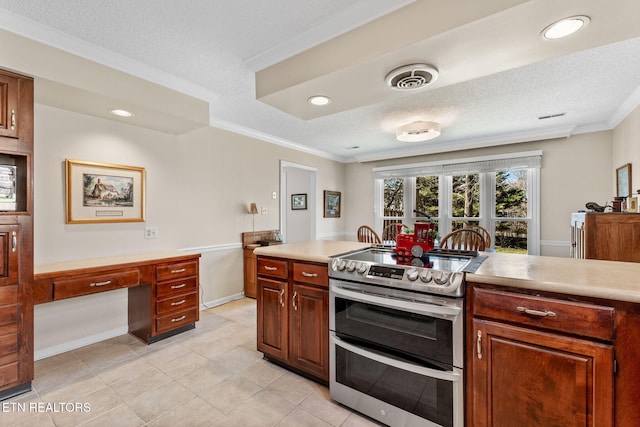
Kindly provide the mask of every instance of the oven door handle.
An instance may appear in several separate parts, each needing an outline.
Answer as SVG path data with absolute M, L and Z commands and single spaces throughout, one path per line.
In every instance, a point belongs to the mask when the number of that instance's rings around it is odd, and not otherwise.
M 462 380 L 462 375 L 456 372 L 443 371 L 437 370 L 391 358 L 375 353 L 366 350 L 346 342 L 335 336 L 331 335 L 330 339 L 333 344 L 353 353 L 357 354 L 368 359 L 390 366 L 420 375 L 439 379 L 451 382 L 456 382 Z
M 379 296 L 369 293 L 354 292 L 337 286 L 332 286 L 331 290 L 333 294 L 347 299 L 365 303 L 369 303 L 377 305 L 409 312 L 448 319 L 453 316 L 458 316 L 461 312 L 461 308 L 457 307 L 442 306 L 426 303 L 416 303 L 409 300 L 403 300 L 383 296 Z

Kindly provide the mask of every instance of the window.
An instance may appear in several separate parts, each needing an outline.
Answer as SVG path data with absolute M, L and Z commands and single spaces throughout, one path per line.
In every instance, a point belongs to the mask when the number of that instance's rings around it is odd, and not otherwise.
M 488 230 L 492 238 L 492 248 L 499 252 L 539 254 L 539 176 L 541 152 L 530 152 L 492 158 L 481 158 L 467 159 L 449 163 L 444 162 L 377 168 L 373 170 L 376 192 L 376 226 L 379 230 L 391 222 L 401 222 L 411 227 L 426 214 L 436 223 L 439 237 L 455 229 L 479 224 Z

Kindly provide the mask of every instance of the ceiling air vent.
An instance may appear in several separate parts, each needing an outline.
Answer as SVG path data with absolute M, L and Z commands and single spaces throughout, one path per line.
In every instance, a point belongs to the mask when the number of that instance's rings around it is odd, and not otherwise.
M 385 76 L 385 82 L 390 88 L 398 90 L 412 90 L 424 88 L 434 82 L 438 76 L 438 72 L 436 68 L 426 64 L 412 64 L 400 67 L 393 70 Z

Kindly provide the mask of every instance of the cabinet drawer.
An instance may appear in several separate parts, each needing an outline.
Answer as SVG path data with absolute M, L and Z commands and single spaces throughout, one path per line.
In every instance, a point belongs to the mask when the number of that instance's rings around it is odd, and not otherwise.
M 257 264 L 257 274 L 262 275 L 278 278 L 287 279 L 288 273 L 287 262 L 284 260 L 280 260 L 258 257 Z
M 139 284 L 139 270 L 130 270 L 104 274 L 83 276 L 75 278 L 53 281 L 53 299 L 57 300 L 95 293 L 110 290 L 140 285 Z
M 189 262 L 179 263 L 167 265 L 160 266 L 156 268 L 156 278 L 158 282 L 193 276 L 198 275 L 198 262 L 191 261 Z
M 15 304 L 13 305 L 0 306 L 0 326 L 17 324 L 18 318 L 18 309 L 19 305 Z
M 502 291 L 474 288 L 473 312 L 474 316 L 486 317 L 570 334 L 612 341 L 614 334 L 614 309 L 611 307 L 526 295 Z
M 18 334 L 8 334 L 10 335 L 0 336 L 0 356 L 3 356 L 11 354 L 17 353 L 18 349 Z
M 159 301 L 156 302 L 156 314 L 161 315 L 175 311 L 177 311 L 194 308 L 198 308 L 198 295 L 195 291 L 194 293 L 179 296 Z
M 196 277 L 193 277 L 182 280 L 178 280 L 169 282 L 159 283 L 156 286 L 156 295 L 158 298 L 184 294 L 196 292 L 198 288 L 198 282 Z
M 298 262 L 294 262 L 293 267 L 293 277 L 294 281 L 306 283 L 327 286 L 328 288 L 328 267 L 325 265 L 318 265 Z
M 10 305 L 17 304 L 18 289 L 17 285 L 9 285 L 7 286 L 0 286 L 0 305 Z
M 16 362 L 4 366 L 0 366 L 0 387 L 8 384 L 14 383 L 18 381 L 18 363 Z
M 183 326 L 196 322 L 198 320 L 198 316 L 199 312 L 197 307 L 192 309 L 176 313 L 168 316 L 160 317 L 156 319 L 156 329 L 158 334 L 164 333 Z

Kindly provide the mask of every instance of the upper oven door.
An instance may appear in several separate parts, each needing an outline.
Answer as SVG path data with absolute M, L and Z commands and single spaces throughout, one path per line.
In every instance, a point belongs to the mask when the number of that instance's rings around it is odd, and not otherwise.
M 463 301 L 459 299 L 437 297 L 375 286 L 335 280 L 330 280 L 330 328 L 340 339 L 362 346 L 366 346 L 404 358 L 431 364 L 462 367 L 463 329 Z

